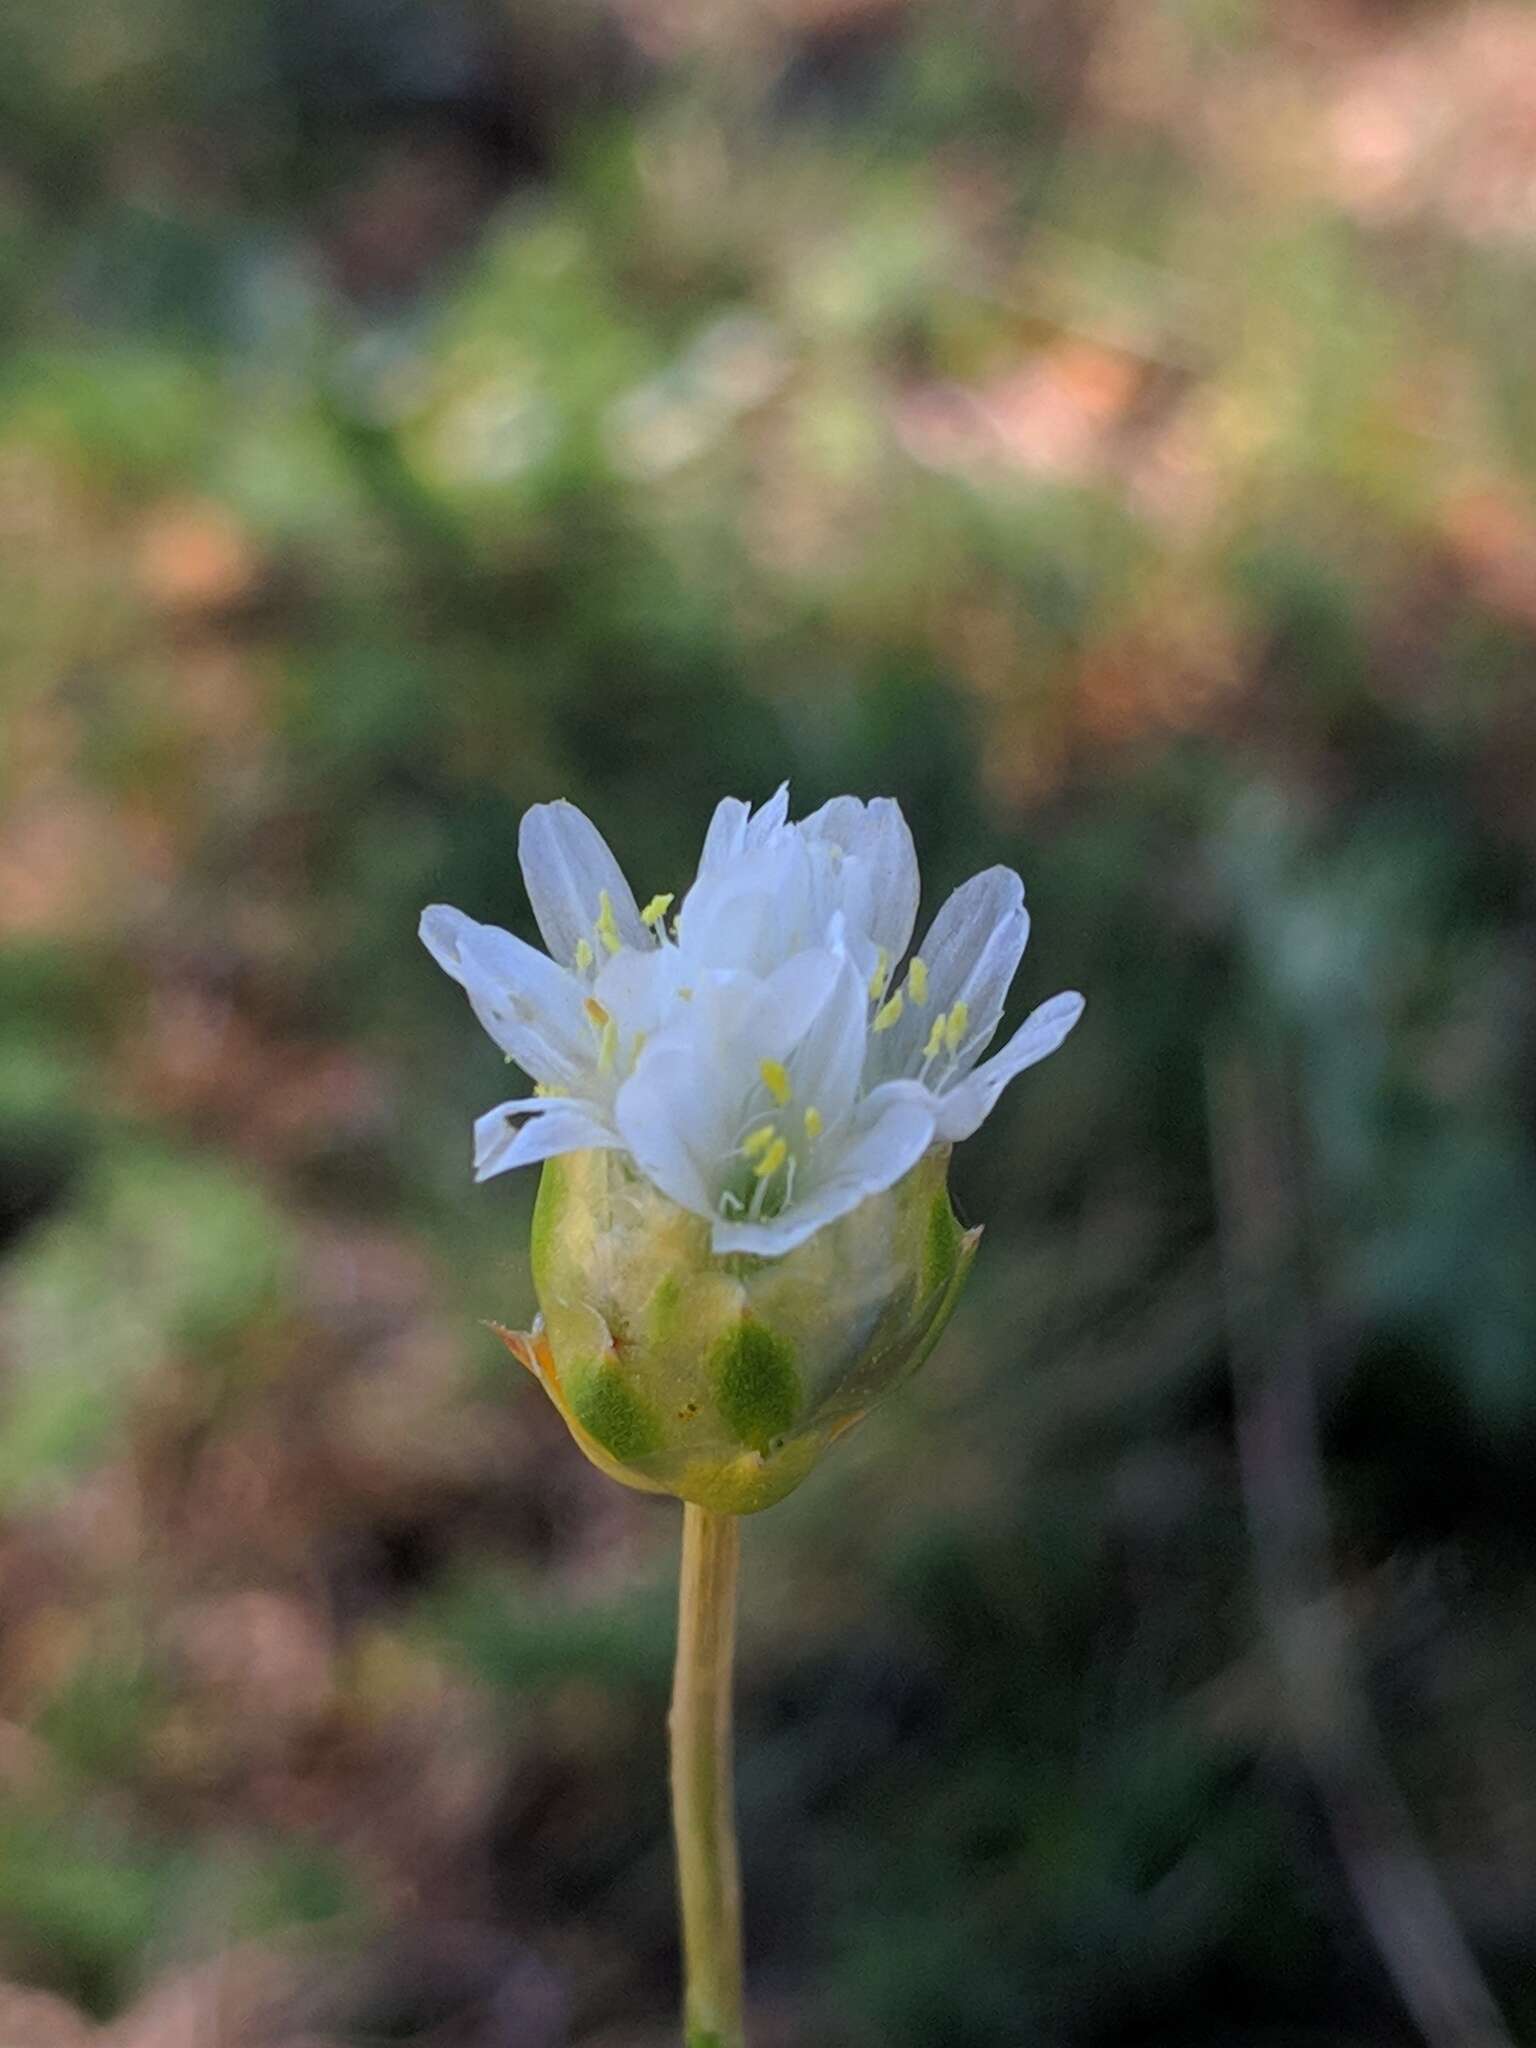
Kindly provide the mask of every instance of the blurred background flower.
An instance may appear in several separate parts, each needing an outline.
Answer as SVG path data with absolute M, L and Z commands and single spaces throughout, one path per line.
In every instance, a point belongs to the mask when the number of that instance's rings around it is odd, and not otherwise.
M 956 1203 L 987 1249 L 936 1360 L 786 1504 L 748 1529 L 740 1739 L 760 2048 L 1378 2047 L 1536 2029 L 1536 1637 L 1528 1483 L 1535 1438 L 1536 403 L 1532 378 L 1535 9 L 1506 0 L 779 0 L 749 7 L 680 0 L 53 0 L 0 20 L 0 2036 L 26 2048 L 656 2048 L 673 2038 L 676 1955 L 656 1728 L 666 1692 L 675 1510 L 607 1485 L 478 1319 L 526 1321 L 529 1186 L 470 1187 L 464 1131 L 505 1078 L 412 936 L 422 901 L 516 917 L 515 825 L 530 802 L 566 793 L 595 811 L 645 892 L 679 887 L 716 795 L 895 793 L 924 849 L 928 902 L 994 859 L 1020 869 L 1039 913 L 1029 989 L 1093 991 L 1073 1048 L 956 1157 Z

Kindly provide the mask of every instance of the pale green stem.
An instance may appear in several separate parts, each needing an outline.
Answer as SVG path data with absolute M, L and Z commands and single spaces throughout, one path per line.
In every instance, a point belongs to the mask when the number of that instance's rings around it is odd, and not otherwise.
M 684 2027 L 686 2048 L 744 2048 L 740 1883 L 734 1812 L 732 1757 L 732 1681 L 740 1536 L 738 1517 L 684 1504 L 676 1665 L 669 1723 L 672 1795 L 684 1956 Z

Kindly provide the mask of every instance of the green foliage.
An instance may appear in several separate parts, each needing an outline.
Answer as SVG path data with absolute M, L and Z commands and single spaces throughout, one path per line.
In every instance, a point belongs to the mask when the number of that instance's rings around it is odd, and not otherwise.
M 189 1366 L 203 1378 L 213 1401 L 221 1372 L 238 1372 L 251 1355 L 274 1308 L 289 1246 L 287 1227 L 250 1182 L 217 1162 L 182 1159 L 156 1150 L 127 1148 L 105 1154 L 74 1207 L 41 1227 L 5 1271 L 1 1309 L 14 1336 L 21 1369 L 12 1378 L 0 1416 L 0 1499 L 13 1507 L 78 1471 L 110 1446 L 135 1396 L 157 1376 Z
M 423 1604 L 415 1620 L 427 1638 L 446 1647 L 490 1687 L 515 1699 L 551 1691 L 575 1677 L 617 1690 L 663 1691 L 671 1663 L 671 1587 L 630 1587 L 609 1602 L 577 1606 L 498 1572 L 464 1570 Z
M 176 1858 L 154 1843 L 129 1839 L 110 1821 L 67 1831 L 60 1815 L 15 1814 L 0 1819 L 0 1907 L 8 1932 L 7 1948 L 47 1982 L 76 1991 L 91 2007 L 110 2010 L 135 1979 L 165 1911 L 185 1873 Z

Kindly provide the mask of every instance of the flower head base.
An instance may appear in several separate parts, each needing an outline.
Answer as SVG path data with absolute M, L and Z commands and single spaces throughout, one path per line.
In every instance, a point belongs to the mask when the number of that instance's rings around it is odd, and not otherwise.
M 792 824 L 784 788 L 756 812 L 734 798 L 718 805 L 687 896 L 654 895 L 642 910 L 597 828 L 568 803 L 535 806 L 521 828 L 521 867 L 548 954 L 441 905 L 423 914 L 422 937 L 503 1051 L 533 1078 L 536 1092 L 492 1109 L 475 1126 L 476 1177 L 546 1161 L 533 1258 L 544 1329 L 518 1345 L 591 1455 L 632 1482 L 740 1512 L 775 1499 L 935 1338 L 970 1258 L 943 1193 L 949 1148 L 978 1128 L 1008 1081 L 1060 1045 L 1084 1007 L 1075 993 L 1049 1000 L 985 1061 L 1029 932 L 1020 880 L 1003 867 L 982 872 L 948 898 L 909 961 L 920 884 L 911 836 L 894 801 L 839 798 Z
M 799 1484 L 824 1449 L 925 1358 L 946 1322 L 981 1233 L 962 1234 L 945 1193 L 946 1156 L 933 1150 L 894 1188 L 868 1200 L 779 1259 L 714 1255 L 706 1222 L 664 1197 L 614 1151 L 592 1151 L 552 1160 L 545 1168 L 535 1216 L 532 1265 L 543 1318 L 531 1337 L 501 1333 L 558 1406 L 582 1449 L 607 1473 L 637 1488 L 671 1493 L 721 1512 L 746 1513 L 771 1505 Z

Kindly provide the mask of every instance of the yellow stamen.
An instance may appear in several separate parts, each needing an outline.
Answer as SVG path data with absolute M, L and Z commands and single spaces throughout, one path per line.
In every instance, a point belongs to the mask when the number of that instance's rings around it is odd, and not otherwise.
M 774 1124 L 766 1123 L 752 1130 L 742 1141 L 741 1150 L 750 1159 L 763 1151 L 771 1142 L 776 1134 Z
M 899 1020 L 904 1008 L 904 998 L 899 990 L 885 1002 L 875 1016 L 872 1028 L 876 1034 L 888 1030 Z
M 777 1104 L 782 1107 L 791 1099 L 792 1089 L 787 1071 L 781 1062 L 771 1059 L 763 1059 L 760 1063 L 760 1074 L 765 1085 Z
M 673 893 L 656 894 L 640 913 L 642 923 L 648 928 L 656 926 L 665 916 L 675 898 Z
M 593 997 L 588 996 L 583 1002 L 583 1009 L 590 1022 L 601 1031 L 609 1023 L 609 1014 L 602 1004 Z
M 963 1001 L 958 1001 L 950 1011 L 945 1022 L 945 1045 L 951 1056 L 956 1053 L 965 1035 L 968 1025 L 968 1005 Z
M 591 968 L 595 956 L 590 942 L 583 938 L 578 941 L 575 952 L 575 964 L 578 971 L 584 973 Z
M 756 1177 L 765 1181 L 780 1169 L 788 1155 L 788 1145 L 782 1137 L 776 1137 L 753 1168 Z
M 869 997 L 878 1002 L 884 994 L 890 967 L 889 953 L 885 947 L 879 947 L 877 955 L 877 961 L 868 984 Z
M 919 1006 L 925 1005 L 928 998 L 928 971 L 926 963 L 919 956 L 914 956 L 909 965 L 907 979 L 907 990 L 913 1002 Z
M 820 1135 L 824 1127 L 824 1120 L 818 1108 L 813 1105 L 807 1107 L 804 1113 L 804 1126 L 807 1137 L 813 1140 Z
M 605 1073 L 611 1071 L 615 1061 L 618 1039 L 618 1028 L 611 1016 L 603 1026 L 599 1054 L 599 1070 Z
M 939 1013 L 933 1021 L 929 1036 L 923 1050 L 924 1060 L 930 1060 L 937 1057 L 943 1046 L 946 1022 L 945 1013 Z
M 611 894 L 604 889 L 599 896 L 599 914 L 596 925 L 597 936 L 605 949 L 614 955 L 622 949 Z

